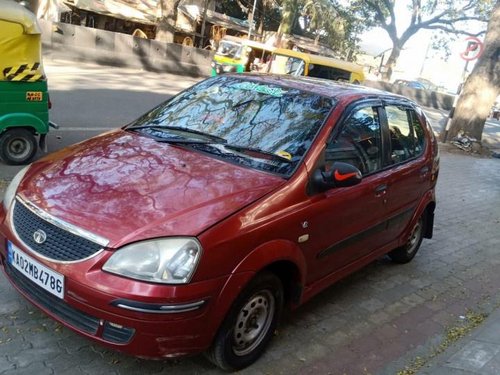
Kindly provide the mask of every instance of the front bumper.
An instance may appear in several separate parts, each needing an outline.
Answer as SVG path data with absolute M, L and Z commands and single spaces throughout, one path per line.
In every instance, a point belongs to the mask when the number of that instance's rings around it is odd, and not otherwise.
M 39 257 L 18 240 L 5 223 L 5 213 L 0 205 L 0 262 L 7 278 L 22 295 L 52 318 L 71 329 L 105 346 L 142 358 L 162 358 L 193 354 L 206 350 L 210 345 L 220 322 L 220 314 L 215 307 L 215 303 L 228 280 L 229 276 L 183 285 L 166 285 L 150 284 L 113 275 L 102 271 L 101 266 L 110 255 L 110 251 L 105 251 L 89 259 L 71 264 L 54 263 Z M 7 262 L 7 239 L 24 252 L 39 262 L 63 275 L 65 280 L 65 291 L 62 299 L 44 290 Z
M 111 348 L 142 358 L 156 358 L 173 357 L 197 353 L 206 350 L 210 345 L 218 323 L 211 324 L 213 318 L 211 302 L 217 299 L 216 293 L 206 293 L 206 297 L 183 303 L 146 303 L 119 296 L 108 295 L 97 290 L 86 287 L 66 278 L 66 292 L 63 300 L 42 289 L 9 264 L 2 249 L 0 260 L 7 278 L 22 295 L 52 318 L 80 334 Z M 222 288 L 226 280 L 222 279 L 210 282 L 210 289 Z M 104 307 L 102 301 L 106 301 Z

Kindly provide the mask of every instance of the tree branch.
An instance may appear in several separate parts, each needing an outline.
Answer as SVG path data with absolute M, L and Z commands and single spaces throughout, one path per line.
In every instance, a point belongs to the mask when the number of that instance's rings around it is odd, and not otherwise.
M 476 2 L 472 0 L 460 10 L 464 12 L 468 10 L 473 9 L 476 4 Z
M 455 18 L 443 19 L 443 17 L 447 15 L 448 12 L 443 12 L 437 16 L 436 16 L 429 20 L 428 20 L 416 25 L 420 28 L 427 28 L 432 25 L 441 23 L 446 25 L 450 25 L 457 22 L 468 21 L 476 21 L 485 22 L 489 21 L 484 17 L 474 16 L 464 16 Z
M 424 27 L 425 25 L 429 25 L 437 22 L 443 17 L 449 14 L 451 12 L 448 10 L 446 10 L 439 13 L 432 18 L 426 21 L 420 23 L 419 26 L 422 25 L 421 27 Z
M 388 26 L 388 25 L 386 22 L 385 18 L 381 9 L 378 4 L 376 4 L 373 2 L 369 0 L 365 0 L 365 2 L 368 6 L 372 8 L 376 14 L 376 17 L 380 23 L 381 23 L 384 28 Z
M 457 30 L 455 27 L 455 23 L 465 21 L 474 21 L 487 22 L 486 18 L 478 16 L 463 16 L 450 19 L 441 19 L 446 13 L 450 13 L 450 11 L 445 11 L 429 20 L 423 22 L 412 24 L 405 30 L 399 39 L 400 43 L 403 45 L 415 34 L 421 29 L 437 29 L 452 33 L 471 36 L 476 36 L 484 34 L 485 30 L 478 33 L 469 32 L 465 30 Z M 420 0 L 413 0 L 414 4 Z M 473 2 L 469 2 L 467 6 L 471 5 Z
M 432 4 L 431 3 L 429 10 L 430 8 L 430 14 L 434 13 L 436 9 L 438 2 L 437 0 L 434 0 Z
M 481 31 L 477 33 L 474 33 L 463 30 L 458 30 L 453 27 L 445 25 L 433 25 L 431 26 L 423 27 L 424 29 L 433 30 L 441 30 L 450 33 L 476 37 L 486 34 L 486 30 Z
M 240 0 L 236 0 L 237 3 L 241 10 L 245 13 L 249 13 L 249 7 L 245 6 Z
M 389 0 L 382 0 L 384 4 L 388 10 L 390 15 L 391 20 L 391 24 L 395 24 L 395 19 L 396 19 L 394 11 L 394 3 Z
M 410 25 L 414 25 L 417 23 L 417 19 L 420 19 L 421 3 L 421 1 L 419 0 L 413 0 L 412 3 L 412 5 L 413 9 L 411 18 Z

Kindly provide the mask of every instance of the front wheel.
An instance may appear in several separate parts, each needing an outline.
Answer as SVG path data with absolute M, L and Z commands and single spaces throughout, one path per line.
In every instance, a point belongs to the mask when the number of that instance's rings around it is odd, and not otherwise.
M 20 165 L 29 163 L 35 155 L 37 150 L 36 138 L 32 132 L 23 128 L 12 128 L 7 130 L 0 135 L 0 158 L 6 163 L 12 165 Z
M 417 252 L 420 246 L 423 239 L 424 229 L 424 220 L 422 215 L 418 220 L 414 226 L 406 243 L 402 246 L 390 252 L 389 256 L 393 262 L 404 264 L 409 262 L 413 259 Z
M 209 360 L 222 369 L 228 371 L 238 370 L 248 366 L 257 360 L 264 351 L 274 332 L 279 320 L 283 306 L 283 287 L 279 278 L 271 273 L 266 272 L 257 275 L 242 292 L 233 305 L 215 338 L 214 343 L 207 353 Z

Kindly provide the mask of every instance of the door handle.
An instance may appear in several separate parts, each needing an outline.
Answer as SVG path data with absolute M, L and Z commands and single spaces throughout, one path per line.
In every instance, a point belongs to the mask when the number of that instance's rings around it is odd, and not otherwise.
M 378 186 L 377 186 L 374 191 L 375 192 L 375 196 L 379 197 L 385 195 L 387 191 L 387 186 L 386 184 L 382 184 Z
M 423 178 L 427 177 L 428 174 L 430 170 L 431 169 L 427 166 L 425 166 L 420 169 L 420 176 Z

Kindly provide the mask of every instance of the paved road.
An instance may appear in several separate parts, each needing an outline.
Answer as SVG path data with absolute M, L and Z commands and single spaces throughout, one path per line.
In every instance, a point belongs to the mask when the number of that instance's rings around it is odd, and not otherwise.
M 53 107 L 50 113 L 51 120 L 60 126 L 59 130 L 51 130 L 48 139 L 48 149 L 52 152 L 69 145 L 91 137 L 110 129 L 116 128 L 126 124 L 183 89 L 188 87 L 201 79 L 169 74 L 161 74 L 125 68 L 119 68 L 87 64 L 76 65 L 72 62 L 51 61 L 45 65 Z M 12 178 L 20 168 L 5 165 L 0 163 L 0 178 Z
M 414 261 L 406 265 L 394 265 L 384 257 L 325 291 L 294 313 L 287 315 L 274 341 L 263 358 L 242 374 L 367 374 L 392 375 L 413 363 L 416 358 L 431 358 L 451 327 L 461 326 L 472 316 L 493 311 L 500 305 L 500 279 L 498 250 L 500 246 L 500 188 L 500 159 L 479 159 L 443 150 L 440 178 L 438 184 L 438 207 L 436 212 L 435 235 L 432 240 L 425 240 Z M 128 357 L 93 344 L 52 321 L 19 296 L 2 275 L 0 275 L 0 375 L 87 374 L 215 374 L 220 373 L 201 356 L 173 361 L 147 361 Z M 95 102 L 104 110 L 114 88 L 126 88 L 131 95 L 145 83 L 129 84 L 134 75 L 124 78 L 121 73 L 115 78 L 121 82 L 110 85 L 109 80 L 88 94 L 101 98 Z M 149 100 L 158 102 L 171 93 L 157 81 L 156 85 L 138 91 L 152 96 L 137 103 L 138 113 L 149 107 Z M 66 89 L 55 89 L 54 102 L 59 102 L 57 95 L 70 95 L 76 84 L 85 89 L 84 78 L 74 81 L 68 80 Z M 122 112 L 120 121 L 135 117 L 135 110 L 129 107 L 129 112 Z M 89 117 L 95 116 L 97 110 L 81 109 L 79 113 Z M 63 116 L 54 111 L 55 121 L 66 122 Z M 168 82 L 165 86 L 184 83 L 179 80 Z M 65 82 L 64 73 L 59 70 L 61 82 Z M 83 123 L 74 123 L 79 128 Z

